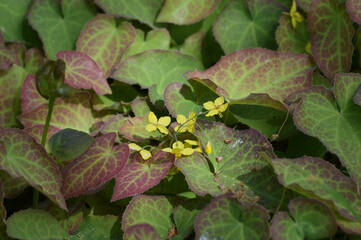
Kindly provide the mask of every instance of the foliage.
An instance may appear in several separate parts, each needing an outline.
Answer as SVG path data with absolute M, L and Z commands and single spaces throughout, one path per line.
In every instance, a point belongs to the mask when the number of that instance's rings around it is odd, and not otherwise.
M 216 239 L 359 239 L 361 235 L 361 74 L 361 4 L 355 0 L 113 0 L 0 0 L 0 239 Z

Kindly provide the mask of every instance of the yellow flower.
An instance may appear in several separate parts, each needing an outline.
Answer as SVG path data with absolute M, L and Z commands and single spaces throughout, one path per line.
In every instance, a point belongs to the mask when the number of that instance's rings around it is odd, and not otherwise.
M 128 143 L 128 147 L 133 150 L 138 151 L 139 151 L 143 159 L 146 160 L 150 158 L 151 157 L 151 153 L 149 151 L 142 148 L 138 145 L 134 143 L 130 143 L 129 145 Z
M 166 148 L 162 149 L 162 151 L 169 152 L 175 154 L 176 159 L 182 155 L 191 155 L 194 151 L 194 149 L 190 148 L 186 148 L 182 142 L 180 141 L 176 141 L 178 142 L 173 143 L 172 148 Z
M 305 47 L 305 51 L 309 54 L 311 54 L 311 45 L 310 41 L 308 41 Z
M 193 112 L 191 112 L 188 117 L 188 119 L 183 115 L 181 114 L 177 115 L 177 121 L 179 125 L 176 126 L 174 130 L 179 132 L 182 133 L 187 131 L 191 133 L 194 133 L 194 128 L 196 120 L 196 114 Z
M 170 124 L 171 120 L 171 118 L 167 116 L 166 117 L 162 117 L 158 120 L 156 116 L 153 112 L 150 112 L 148 116 L 149 124 L 147 124 L 146 129 L 149 132 L 153 132 L 157 130 L 158 129 L 161 133 L 168 134 L 168 131 L 166 127 Z
M 204 116 L 210 117 L 208 116 L 213 116 L 217 114 L 221 117 L 222 117 L 222 113 L 220 112 L 224 112 L 227 109 L 228 105 L 228 103 L 225 103 L 224 105 L 224 98 L 222 97 L 218 97 L 214 102 L 210 101 L 207 102 L 203 104 L 204 108 L 210 111 Z
M 293 28 L 296 28 L 297 22 L 301 22 L 305 20 L 304 19 L 302 15 L 298 12 L 297 13 L 297 8 L 295 0 L 293 0 L 292 6 L 289 13 L 283 12 L 284 14 L 289 16 L 291 17 L 291 21 Z
M 193 150 L 200 153 L 202 153 L 202 151 L 200 147 L 199 146 L 199 141 L 191 140 L 186 139 L 185 142 L 185 144 L 184 144 L 186 148 L 192 148 L 192 146 L 196 146 L 197 147 Z
M 205 148 L 205 152 L 208 154 L 210 154 L 212 151 L 212 147 L 210 142 L 208 141 L 206 144 Z

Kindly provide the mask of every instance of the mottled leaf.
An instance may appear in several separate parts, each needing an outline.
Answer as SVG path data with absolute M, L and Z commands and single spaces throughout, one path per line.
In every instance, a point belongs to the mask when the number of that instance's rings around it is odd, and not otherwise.
M 36 126 L 28 128 L 25 128 L 24 131 L 33 137 L 38 144 L 41 144 L 42 140 L 43 130 L 44 132 L 44 126 L 42 125 L 36 125 Z M 56 133 L 61 130 L 60 128 L 49 125 L 48 132 L 45 145 L 45 149 L 49 152 L 49 147 L 48 142 L 51 137 Z
M 221 238 L 226 240 L 237 239 L 247 239 L 249 238 L 266 240 L 270 238 L 270 227 L 268 223 L 269 215 L 267 211 L 262 207 L 258 205 L 250 205 L 246 207 L 242 206 L 242 204 L 228 195 L 216 198 L 209 203 L 198 216 L 195 225 L 196 235 L 196 239 L 208 239 Z
M 23 85 L 21 89 L 21 108 L 23 113 L 25 113 L 29 112 L 34 109 L 43 104 L 46 104 L 48 101 L 40 95 L 36 88 L 35 79 L 36 78 L 32 75 L 28 74 L 25 79 L 23 83 Z
M 81 52 L 73 51 L 63 51 L 56 54 L 57 58 L 62 59 L 66 63 L 66 67 L 64 83 L 68 84 L 70 86 L 75 88 L 92 89 L 98 94 L 111 94 L 112 92 L 107 82 L 106 77 L 102 71 L 92 59 L 86 54 Z
M 161 134 L 158 130 L 154 132 L 150 132 L 146 131 L 146 125 L 149 124 L 148 115 L 147 113 L 147 115 L 140 117 L 127 118 L 123 123 L 119 130 L 119 133 L 129 140 L 134 141 L 146 141 L 150 138 L 156 138 L 160 136 Z
M 272 49 L 276 49 L 277 45 L 274 36 L 274 34 L 278 25 L 278 21 L 282 14 L 282 11 L 286 10 L 283 6 L 276 1 L 272 0 L 249 0 L 251 1 L 242 0 L 240 1 L 231 1 L 220 14 L 213 26 L 213 30 L 215 37 L 220 44 L 223 50 L 227 54 L 236 50 L 255 47 L 262 47 Z
M 29 185 L 22 177 L 18 177 L 18 178 L 13 177 L 5 171 L 4 170 L 0 170 L 0 178 L 1 188 L 5 198 L 11 199 L 15 198 L 23 192 L 25 188 L 29 186 Z
M 127 228 L 124 233 L 124 239 L 137 240 L 160 240 L 162 239 L 157 232 L 151 225 L 147 224 L 137 224 Z
M 359 24 L 361 24 L 361 2 L 360 2 L 357 0 L 347 0 L 346 3 L 346 5 L 348 13 L 353 21 Z
M 298 22 L 295 29 L 292 25 L 290 16 L 282 16 L 279 21 L 279 25 L 276 31 L 276 39 L 278 46 L 278 51 L 285 52 L 303 53 L 307 53 L 306 50 L 306 46 L 310 38 L 307 28 L 307 21 Z
M 206 34 L 202 31 L 199 31 L 189 36 L 184 42 L 180 49 L 180 52 L 191 55 L 198 59 L 200 61 L 202 61 L 202 44 Z
M 91 147 L 86 152 L 66 166 L 64 173 L 64 179 L 62 189 L 65 198 L 69 198 L 75 196 L 80 195 L 91 189 L 94 189 L 118 175 L 120 171 L 127 162 L 129 154 L 129 149 L 126 143 L 124 144 L 113 146 L 116 137 L 116 133 L 108 133 L 97 138 Z
M 310 11 L 309 10 L 309 8 L 311 4 L 312 0 L 296 0 L 296 5 L 302 9 L 306 12 Z
M 74 129 L 88 133 L 90 128 L 93 124 L 94 120 L 91 113 L 90 104 L 90 94 L 82 92 L 77 94 L 72 98 L 58 98 L 55 102 L 51 120 L 50 125 L 59 129 L 70 128 Z M 48 104 L 43 104 L 38 107 L 27 113 L 23 114 L 17 117 L 26 128 L 34 127 L 39 125 L 44 126 L 48 110 Z
M 27 16 L 30 24 L 39 34 L 44 46 L 44 49 L 48 58 L 52 60 L 56 60 L 56 55 L 58 51 L 75 50 L 75 43 L 82 29 L 89 20 L 96 15 L 96 8 L 89 3 L 91 2 L 80 0 L 66 0 L 62 1 L 44 0 L 34 0 L 31 6 Z
M 286 53 L 282 53 L 264 49 L 247 49 L 236 51 L 223 57 L 216 65 L 203 72 L 195 71 L 189 75 L 189 78 L 208 79 L 215 83 L 218 87 L 217 92 L 221 95 L 231 99 L 239 99 L 247 97 L 250 93 L 268 93 L 271 98 L 281 101 L 290 94 L 295 91 L 307 88 L 311 85 L 311 74 L 313 69 L 310 57 L 304 54 Z
M 27 209 L 15 213 L 7 219 L 7 232 L 9 236 L 14 238 L 31 240 L 44 239 L 64 239 L 68 237 L 68 233 L 63 229 L 54 217 L 50 214 L 42 210 L 36 209 Z
M 122 229 L 125 233 L 128 228 L 138 224 L 148 224 L 155 229 L 162 239 L 166 238 L 169 229 L 172 225 L 171 217 L 172 213 L 173 207 L 169 201 L 165 196 L 154 196 L 138 195 L 133 197 L 123 215 L 122 225 Z
M 348 219 L 344 218 L 340 216 L 336 216 L 337 223 L 340 228 L 345 232 L 349 234 L 357 234 L 359 237 L 361 234 L 361 223 L 360 223 L 356 221 L 352 221 Z M 357 239 L 356 237 L 355 239 Z
M 196 1 L 188 0 L 166 0 L 157 18 L 156 22 L 164 22 L 182 25 L 190 24 L 195 23 L 201 20 L 213 12 L 221 1 L 219 0 L 200 0 Z
M 202 65 L 198 60 L 191 56 L 174 51 L 156 50 L 150 50 L 131 57 L 121 63 L 113 75 L 113 77 L 117 80 L 129 83 L 137 83 L 143 87 L 148 88 L 155 84 L 155 92 L 157 93 L 150 96 L 154 101 L 163 100 L 163 93 L 167 85 L 177 81 L 187 83 L 185 78 L 181 75 L 190 70 L 202 69 Z
M 361 162 L 357 160 L 361 155 L 361 127 L 359 123 L 361 116 L 361 107 L 355 104 L 352 100 L 357 88 L 361 83 L 361 75 L 350 73 L 341 73 L 336 75 L 334 86 L 334 94 L 325 88 L 316 86 L 290 96 L 286 102 L 290 104 L 301 99 L 303 100 L 295 107 L 294 114 L 294 121 L 298 129 L 307 134 L 319 138 L 322 143 L 327 147 L 329 151 L 336 154 L 340 159 L 357 183 L 361 183 Z
M 303 240 L 304 238 L 304 233 L 301 228 L 301 226 L 298 226 L 294 221 L 289 215 L 287 212 L 278 212 L 272 219 L 272 223 L 271 227 L 272 233 L 272 239 L 275 240 L 286 240 L 290 239 L 295 240 Z
M 15 59 L 13 51 L 12 51 L 4 46 L 0 46 L 0 69 L 6 69 L 10 68 L 13 63 L 14 63 Z
M 47 155 L 46 151 L 41 145 L 37 144 L 33 138 L 23 131 L 18 129 L 0 129 L 0 168 L 8 172 L 12 177 L 22 177 L 31 185 L 43 193 L 63 209 L 67 209 L 64 198 L 60 191 L 62 178 L 58 167 L 55 161 Z
M 110 76 L 116 66 L 118 65 L 123 54 L 135 39 L 135 32 L 133 27 L 129 22 L 124 22 L 117 27 L 116 24 L 115 19 L 105 14 L 98 14 L 96 17 L 89 21 L 82 31 L 77 41 L 77 51 L 85 53 L 95 61 L 100 69 L 102 70 L 106 77 Z
M 332 81 L 336 73 L 341 72 L 347 72 L 350 70 L 353 50 L 352 39 L 354 33 L 354 29 L 351 21 L 346 11 L 346 8 L 344 3 L 339 4 L 337 0 L 313 0 L 309 8 L 308 21 L 308 28 L 311 38 L 311 49 L 312 55 L 322 72 Z
M 74 213 L 69 213 L 53 204 L 51 204 L 47 207 L 46 211 L 48 212 L 56 218 L 59 223 L 62 227 L 64 229 L 70 234 L 71 234 L 77 230 L 83 219 L 83 211 L 78 211 Z M 69 206 L 69 211 L 69 212 L 74 209 L 72 209 L 71 210 Z
M 322 159 L 304 156 L 296 159 L 284 159 L 276 158 L 272 160 L 273 166 L 276 173 L 281 184 L 305 196 L 316 197 L 330 205 L 332 207 L 337 209 L 342 216 L 350 219 L 354 219 L 353 213 L 349 211 L 351 209 L 356 215 L 361 216 L 361 197 L 357 193 L 357 186 L 355 182 L 341 173 L 336 167 Z M 338 194 L 334 194 L 335 191 Z
M 119 199 L 140 194 L 144 192 L 152 187 L 156 185 L 166 176 L 173 165 L 175 155 L 161 151 L 159 151 L 152 155 L 151 159 L 144 161 L 139 154 L 135 155 L 131 162 L 121 169 L 116 179 L 116 183 L 114 188 L 114 192 L 111 201 L 115 201 Z
M 129 19 L 135 19 L 152 27 L 154 27 L 154 23 L 157 15 L 164 1 L 165 0 L 135 0 L 131 1 L 125 0 L 95 0 L 96 4 L 103 9 L 106 13 L 116 17 L 123 17 Z
M 140 99 L 133 101 L 131 105 L 132 111 L 133 111 L 135 116 L 142 116 L 149 115 L 147 114 L 151 111 L 149 106 L 148 105 L 147 101 L 143 99 Z

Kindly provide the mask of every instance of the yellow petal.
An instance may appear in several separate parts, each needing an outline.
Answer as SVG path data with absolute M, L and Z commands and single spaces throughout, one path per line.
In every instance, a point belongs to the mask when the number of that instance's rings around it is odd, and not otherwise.
M 129 143 L 128 146 L 129 148 L 136 151 L 140 151 L 142 148 L 138 145 L 134 143 Z
M 184 115 L 180 114 L 178 115 L 177 116 L 177 121 L 179 124 L 183 124 L 188 120 Z
M 191 155 L 194 151 L 194 149 L 190 148 L 186 148 L 184 149 L 180 152 L 184 155 Z
M 146 125 L 146 129 L 148 132 L 152 132 L 156 131 L 157 127 L 156 125 L 152 124 L 148 124 Z
M 198 144 L 199 146 L 199 142 L 198 141 L 186 139 L 185 142 L 191 145 L 197 146 Z
M 305 47 L 305 51 L 309 54 L 311 54 L 311 45 L 310 41 L 308 41 Z
M 291 7 L 290 12 L 291 17 L 295 12 L 296 12 L 297 8 L 295 0 L 294 0 Z
M 184 148 L 184 144 L 180 141 L 176 141 L 178 142 L 173 143 L 172 148 L 175 149 L 183 149 Z
M 210 111 L 204 116 L 208 116 L 207 117 L 216 115 L 220 112 L 219 111 L 215 109 Z
M 150 158 L 151 156 L 151 154 L 148 150 L 142 149 L 140 152 L 141 155 L 144 160 L 146 160 Z
M 304 19 L 302 15 L 298 12 L 295 12 L 294 17 L 295 18 L 297 22 L 301 22 L 305 20 Z
M 177 132 L 177 131 L 181 133 L 185 132 L 185 131 L 188 129 L 184 126 L 181 127 L 181 125 L 177 125 L 174 130 Z
M 196 152 L 202 153 L 202 151 L 200 147 L 198 147 L 194 149 Z
M 208 110 L 211 110 L 216 108 L 215 104 L 211 101 L 207 101 L 209 102 L 203 103 L 204 108 Z
M 168 132 L 167 128 L 163 127 L 165 126 L 158 125 L 156 128 L 162 133 L 164 134 L 168 134 Z
M 148 119 L 150 123 L 157 124 L 158 122 L 158 120 L 156 116 L 153 112 L 150 112 L 148 115 Z
M 291 21 L 293 28 L 296 28 L 297 23 L 295 17 L 294 19 L 292 16 Z
M 165 152 L 173 153 L 173 149 L 169 148 L 162 148 L 164 149 L 160 149 Z
M 218 106 L 222 105 L 224 102 L 224 98 L 222 97 L 220 97 L 215 100 L 215 105 Z
M 193 117 L 197 116 L 196 115 L 196 113 L 195 112 L 191 112 L 189 115 L 189 119 L 191 119 L 195 121 L 197 119 Z
M 167 127 L 171 122 L 171 118 L 167 116 L 165 117 L 161 117 L 158 122 L 158 125 L 163 125 L 161 126 Z
M 228 107 L 228 103 L 227 103 L 225 104 L 224 104 L 218 107 L 219 112 L 224 112 Z
M 210 154 L 212 151 L 211 143 L 209 142 L 208 141 L 205 147 L 205 152 L 208 154 Z

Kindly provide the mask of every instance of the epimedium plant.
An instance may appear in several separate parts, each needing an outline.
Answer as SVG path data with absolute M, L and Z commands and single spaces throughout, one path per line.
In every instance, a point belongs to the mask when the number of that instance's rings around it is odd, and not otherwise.
M 0 0 L 0 239 L 296 239 L 359 239 L 361 234 L 361 198 L 360 194 L 361 172 L 361 103 L 360 46 L 361 3 L 356 0 L 181 0 L 24 0 L 14 1 Z

